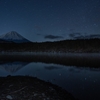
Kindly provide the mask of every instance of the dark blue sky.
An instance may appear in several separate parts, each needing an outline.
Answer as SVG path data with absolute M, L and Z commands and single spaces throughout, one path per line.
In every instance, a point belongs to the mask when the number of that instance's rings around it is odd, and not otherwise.
M 57 40 L 73 38 L 76 36 L 98 35 L 100 35 L 100 0 L 0 0 L 0 34 L 3 34 L 11 31 L 15 31 L 17 32 L 28 39 L 32 41 L 40 41 Z

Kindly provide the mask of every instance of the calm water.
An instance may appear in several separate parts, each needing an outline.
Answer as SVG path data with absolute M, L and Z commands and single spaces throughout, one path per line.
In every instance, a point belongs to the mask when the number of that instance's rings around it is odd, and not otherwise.
M 65 89 L 72 94 L 72 95 L 80 100 L 100 100 L 100 69 L 98 68 L 81 67 L 73 66 L 62 65 L 50 63 L 34 62 L 23 62 L 16 61 L 12 62 L 1 62 L 0 65 L 0 76 L 15 75 L 28 75 L 37 77 L 43 80 L 51 82 L 58 85 L 63 88 Z

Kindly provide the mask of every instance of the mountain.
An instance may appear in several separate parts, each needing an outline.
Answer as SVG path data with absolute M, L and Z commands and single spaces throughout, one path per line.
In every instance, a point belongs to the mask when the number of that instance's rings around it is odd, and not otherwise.
M 24 43 L 31 42 L 16 32 L 14 31 L 10 31 L 12 32 L 9 32 L 0 36 L 0 42 L 4 43 L 9 42 L 10 42 L 13 43 L 11 42 L 18 43 Z

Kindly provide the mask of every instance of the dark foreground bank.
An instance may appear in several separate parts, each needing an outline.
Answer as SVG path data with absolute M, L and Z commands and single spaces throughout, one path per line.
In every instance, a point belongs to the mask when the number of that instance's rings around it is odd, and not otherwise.
M 43 81 L 34 77 L 24 76 L 8 76 L 6 77 L 0 77 L 0 100 L 76 100 L 72 95 L 65 90 L 59 87 L 48 82 Z

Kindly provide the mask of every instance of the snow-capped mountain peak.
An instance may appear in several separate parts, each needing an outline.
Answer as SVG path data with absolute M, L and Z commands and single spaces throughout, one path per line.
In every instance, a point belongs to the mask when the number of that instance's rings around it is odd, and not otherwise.
M 22 36 L 18 33 L 14 31 L 10 31 L 12 32 L 9 32 L 0 36 L 0 39 L 4 40 L 9 41 L 20 43 L 25 42 L 29 42 L 29 40 L 28 40 Z

